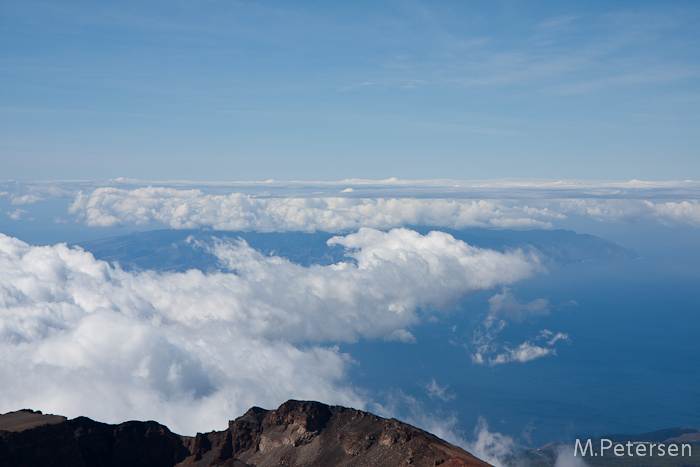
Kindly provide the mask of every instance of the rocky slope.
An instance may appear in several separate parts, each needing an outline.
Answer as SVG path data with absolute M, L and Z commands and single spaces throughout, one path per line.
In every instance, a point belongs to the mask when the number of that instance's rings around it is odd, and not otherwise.
M 462 466 L 485 467 L 489 465 L 465 451 L 421 430 L 394 419 L 384 419 L 369 413 L 347 408 L 306 401 L 288 401 L 274 411 L 253 407 L 243 416 L 229 423 L 229 429 L 186 437 L 175 434 L 156 422 L 128 422 L 117 425 L 99 423 L 84 417 L 68 420 L 63 417 L 43 415 L 39 412 L 23 411 L 0 415 L 0 465 L 9 467 L 32 466 L 84 466 L 88 467 L 153 466 L 229 466 L 233 467 L 300 466 L 316 467 L 341 466 L 434 466 L 455 467 Z

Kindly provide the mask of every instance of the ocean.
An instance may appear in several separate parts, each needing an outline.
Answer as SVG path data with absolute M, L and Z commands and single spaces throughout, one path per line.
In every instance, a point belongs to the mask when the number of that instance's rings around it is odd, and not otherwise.
M 694 230 L 660 228 L 640 233 L 630 226 L 627 235 L 618 235 L 617 243 L 635 250 L 641 258 L 627 261 L 597 260 L 570 264 L 513 285 L 511 290 L 522 303 L 546 297 L 552 306 L 548 316 L 535 316 L 521 323 L 509 323 L 497 338 L 514 345 L 538 334 L 542 329 L 566 333 L 571 341 L 557 346 L 557 354 L 522 363 L 514 362 L 493 366 L 474 365 L 470 357 L 473 335 L 489 309 L 487 299 L 499 290 L 476 293 L 461 302 L 458 309 L 414 330 L 416 345 L 368 340 L 340 347 L 356 359 L 351 380 L 396 401 L 396 392 L 419 401 L 434 418 L 456 416 L 465 439 L 471 438 L 479 417 L 484 417 L 491 431 L 509 435 L 525 446 L 536 447 L 549 442 L 615 433 L 633 434 L 680 426 L 700 427 L 700 243 Z M 429 397 L 425 387 L 434 379 L 452 398 Z

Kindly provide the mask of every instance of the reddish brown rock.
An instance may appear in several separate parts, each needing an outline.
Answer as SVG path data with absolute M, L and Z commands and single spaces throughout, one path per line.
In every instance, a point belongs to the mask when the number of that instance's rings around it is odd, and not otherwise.
M 109 466 L 204 467 L 217 466 L 240 467 L 297 466 L 301 467 L 358 466 L 389 467 L 403 466 L 485 467 L 489 465 L 465 451 L 421 430 L 394 419 L 385 419 L 366 412 L 308 401 L 288 401 L 274 411 L 253 407 L 246 414 L 231 422 L 226 430 L 220 432 L 200 433 L 193 437 L 178 436 L 156 422 L 128 422 L 118 425 L 104 424 L 82 417 L 72 420 L 61 418 L 45 418 L 32 412 L 18 415 L 0 415 L 0 458 L 4 467 L 36 466 Z
M 453 446 L 429 433 L 393 419 L 385 419 L 369 413 L 347 408 L 306 401 L 288 401 L 276 410 L 270 411 L 258 408 L 251 409 L 243 416 L 230 423 L 227 431 L 199 434 L 190 442 L 192 446 L 211 446 L 205 451 L 200 448 L 178 465 L 183 467 L 192 466 L 297 466 L 317 467 L 338 466 L 431 466 L 458 467 L 475 466 L 484 467 L 489 465 L 460 448 Z

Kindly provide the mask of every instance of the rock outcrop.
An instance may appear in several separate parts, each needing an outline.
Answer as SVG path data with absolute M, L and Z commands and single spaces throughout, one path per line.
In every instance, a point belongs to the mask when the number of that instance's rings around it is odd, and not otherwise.
M 229 423 L 228 429 L 219 432 L 199 433 L 194 437 L 185 437 L 173 433 L 166 427 L 155 422 L 128 422 L 117 425 L 104 424 L 81 417 L 72 420 L 25 410 L 0 416 L 0 465 L 9 467 L 34 466 L 93 466 L 118 467 L 122 466 L 191 467 L 229 466 L 234 467 L 301 466 L 313 467 L 352 466 L 394 467 L 403 465 L 456 467 L 461 466 L 485 467 L 489 465 L 466 452 L 426 432 L 394 419 L 385 419 L 369 413 L 338 406 L 330 406 L 316 402 L 291 400 L 273 411 L 254 407 L 241 417 Z
M 56 416 L 44 416 L 47 423 L 43 424 L 34 416 L 42 414 L 25 410 L 0 416 L 0 466 L 5 467 L 35 466 L 74 467 L 114 467 L 118 466 L 149 467 L 171 467 L 186 458 L 189 454 L 183 443 L 182 437 L 171 432 L 164 426 L 152 421 L 144 422 L 132 421 L 116 425 L 105 424 L 82 417 L 56 422 Z M 13 429 L 2 421 L 10 415 L 14 418 L 17 414 L 34 419 L 34 427 L 19 429 Z

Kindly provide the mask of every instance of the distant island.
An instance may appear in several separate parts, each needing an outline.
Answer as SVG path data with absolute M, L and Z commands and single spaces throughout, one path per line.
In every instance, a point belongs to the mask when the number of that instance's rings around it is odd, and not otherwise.
M 220 269 L 218 257 L 200 246 L 220 240 L 234 240 L 241 239 L 263 254 L 280 256 L 303 266 L 315 264 L 326 265 L 348 260 L 341 246 L 329 246 L 326 242 L 336 234 L 321 232 L 312 233 L 298 232 L 260 232 L 165 229 L 133 233 L 121 236 L 92 240 L 74 244 L 93 254 L 96 259 L 116 263 L 125 270 L 146 270 L 181 272 L 194 268 L 204 271 Z M 472 246 L 504 252 L 517 249 L 535 250 L 547 266 L 556 267 L 577 262 L 602 259 L 626 261 L 638 258 L 637 253 L 608 240 L 588 234 L 578 234 L 569 230 L 530 230 L 526 231 L 477 229 L 452 230 L 436 228 Z M 435 228 L 421 227 L 414 229 L 424 235 Z

